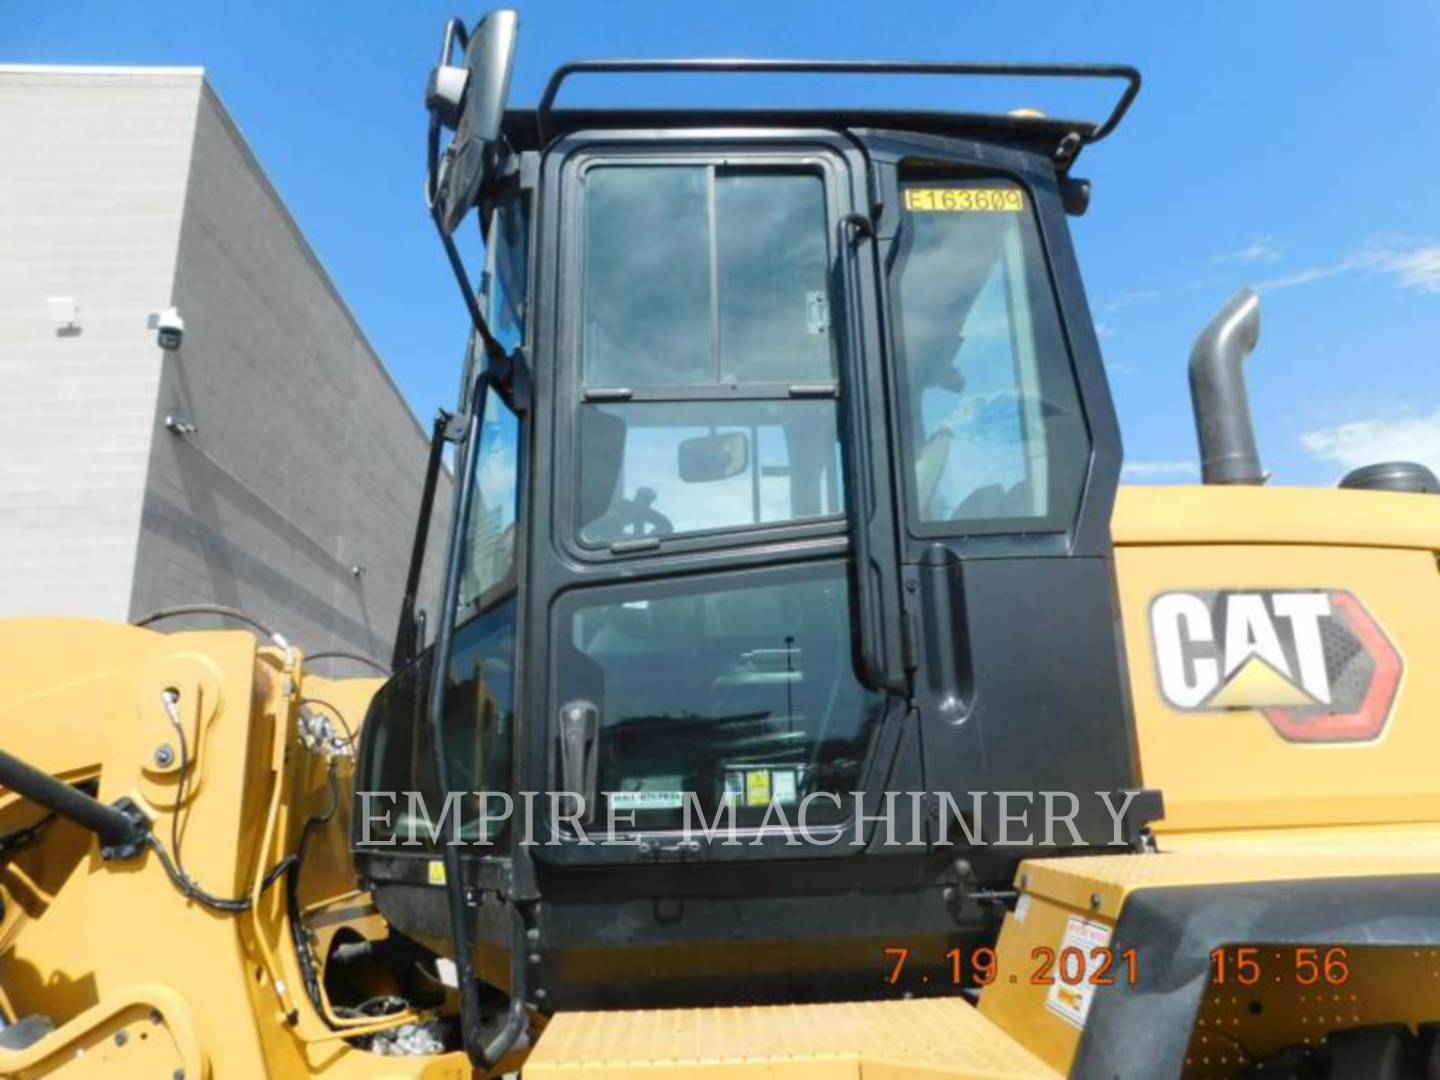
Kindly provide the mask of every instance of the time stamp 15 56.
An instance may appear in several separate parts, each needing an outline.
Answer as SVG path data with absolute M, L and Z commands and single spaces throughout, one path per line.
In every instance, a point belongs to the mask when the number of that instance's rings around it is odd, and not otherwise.
M 952 948 L 944 953 L 945 968 L 940 980 L 959 986 L 986 986 L 999 981 L 1015 984 L 1082 986 L 1135 985 L 1139 975 L 1139 959 L 1134 948 L 1116 950 L 1109 947 L 1035 947 L 1020 970 L 1002 971 L 995 949 L 986 945 L 972 948 Z M 1219 947 L 1210 953 L 1212 984 L 1251 987 L 1266 981 L 1277 982 L 1292 981 L 1303 986 L 1343 986 L 1350 980 L 1349 953 L 1345 947 L 1299 947 L 1279 952 L 1255 946 Z M 913 954 L 909 947 L 896 946 L 883 949 L 887 970 L 883 979 L 888 986 L 913 985 L 914 979 L 905 972 Z M 927 970 L 918 981 L 930 983 L 930 974 Z

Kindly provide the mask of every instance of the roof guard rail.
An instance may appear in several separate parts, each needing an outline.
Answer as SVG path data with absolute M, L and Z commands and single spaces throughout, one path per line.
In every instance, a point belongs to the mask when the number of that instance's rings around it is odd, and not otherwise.
M 730 58 L 697 58 L 693 59 L 625 59 L 573 61 L 557 68 L 548 82 L 537 109 L 537 125 L 542 145 L 546 140 L 546 133 L 557 95 L 566 79 L 575 74 L 619 73 L 861 74 L 942 75 L 990 77 L 1020 77 L 1124 80 L 1127 86 L 1104 122 L 1090 122 L 1090 130 L 1076 132 L 1082 144 L 1097 143 L 1116 129 L 1141 88 L 1141 74 L 1134 66 L 1119 64 L 936 62 L 926 61 L 765 59 Z

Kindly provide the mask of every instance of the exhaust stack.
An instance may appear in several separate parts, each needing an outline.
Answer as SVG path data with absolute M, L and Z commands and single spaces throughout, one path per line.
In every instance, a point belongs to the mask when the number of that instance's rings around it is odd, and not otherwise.
M 1204 484 L 1262 484 L 1267 477 L 1260 464 L 1242 364 L 1258 344 L 1260 321 L 1259 296 L 1247 286 L 1236 293 L 1198 336 L 1192 349 L 1189 366 L 1190 389 L 1202 464 Z

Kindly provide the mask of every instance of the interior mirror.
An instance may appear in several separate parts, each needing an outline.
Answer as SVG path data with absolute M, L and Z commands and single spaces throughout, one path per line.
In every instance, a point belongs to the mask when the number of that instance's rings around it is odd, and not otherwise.
M 498 9 L 487 14 L 473 30 L 466 45 L 463 74 L 449 66 L 446 56 L 432 79 L 431 98 L 439 87 L 444 97 L 459 95 L 458 117 L 453 138 L 440 164 L 435 193 L 443 226 L 452 233 L 479 196 L 498 139 L 509 90 L 518 26 L 518 14 L 513 9 Z
M 749 441 L 743 433 L 733 432 L 689 438 L 681 442 L 678 448 L 679 478 L 687 483 L 708 482 L 730 478 L 745 471 L 749 463 Z

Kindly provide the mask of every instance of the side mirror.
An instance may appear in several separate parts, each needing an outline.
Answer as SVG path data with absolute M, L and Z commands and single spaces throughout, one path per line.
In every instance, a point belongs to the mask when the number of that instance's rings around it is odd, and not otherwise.
M 452 233 L 475 202 L 481 190 L 498 141 L 511 78 L 519 17 L 513 9 L 498 9 L 486 14 L 467 39 L 457 21 L 448 26 L 440 63 L 432 74 L 427 92 L 427 105 L 438 124 L 456 130 L 440 164 L 432 187 L 442 225 Z M 465 47 L 464 67 L 450 64 L 450 52 L 456 39 Z
M 680 480 L 689 483 L 701 483 L 727 479 L 745 471 L 749 464 L 749 441 L 743 433 L 734 432 L 689 438 L 678 445 L 678 463 Z

